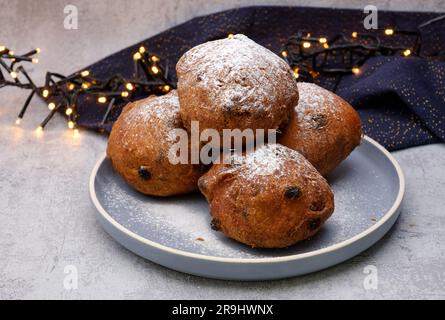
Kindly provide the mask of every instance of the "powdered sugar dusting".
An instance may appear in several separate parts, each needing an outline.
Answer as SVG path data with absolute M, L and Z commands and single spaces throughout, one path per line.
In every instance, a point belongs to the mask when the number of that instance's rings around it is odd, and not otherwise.
M 338 107 L 335 103 L 335 97 L 333 93 L 311 83 L 298 83 L 299 97 L 299 102 L 295 109 L 298 119 L 299 124 L 304 128 L 313 128 L 313 116 L 316 114 L 320 114 L 329 115 L 329 119 L 339 119 L 338 111 Z
M 256 150 L 244 156 L 238 155 L 233 155 L 234 170 L 239 170 L 240 176 L 247 180 L 253 180 L 263 176 L 273 176 L 278 178 L 289 174 L 289 166 L 285 166 L 285 161 L 294 161 L 301 165 L 310 165 L 301 154 L 296 151 L 290 149 L 279 144 L 268 144 L 262 146 Z
M 133 141 L 137 141 L 139 136 L 145 134 L 144 127 L 148 130 L 153 128 L 159 132 L 164 132 L 166 137 L 161 140 L 167 143 L 171 143 L 173 138 L 169 133 L 175 128 L 179 118 L 179 103 L 176 92 L 175 90 L 166 95 L 157 97 L 151 96 L 151 97 L 134 102 L 136 105 L 132 106 L 130 110 L 124 111 L 121 117 L 122 125 L 121 127 L 124 132 L 123 142 L 126 146 Z
M 149 124 L 159 120 L 168 123 L 175 120 L 179 111 L 179 103 L 176 94 L 170 92 L 170 94 L 158 97 L 150 97 L 146 99 L 138 101 L 138 105 L 134 107 L 125 115 L 124 120 L 127 128 L 132 126 L 136 124 L 143 123 Z
M 179 81 L 194 82 L 207 91 L 211 99 L 220 101 L 222 106 L 227 109 L 236 108 L 240 110 L 253 109 L 259 109 L 268 110 L 274 105 L 265 101 L 269 100 L 273 101 L 281 95 L 294 95 L 296 91 L 296 85 L 289 66 L 279 57 L 269 50 L 259 45 L 245 36 L 238 33 L 233 38 L 213 41 L 202 44 L 193 48 L 183 55 L 177 65 Z M 191 76 L 180 77 L 188 73 L 194 74 Z M 284 78 L 290 81 L 278 81 Z

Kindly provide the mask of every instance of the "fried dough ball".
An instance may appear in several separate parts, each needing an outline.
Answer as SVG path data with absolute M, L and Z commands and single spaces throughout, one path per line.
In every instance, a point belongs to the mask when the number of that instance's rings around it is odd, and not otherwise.
M 190 192 L 197 190 L 197 180 L 203 173 L 202 165 L 184 164 L 172 164 L 169 159 L 169 151 L 172 144 L 177 141 L 170 135 L 175 128 L 181 128 L 181 121 L 178 114 L 179 104 L 176 91 L 172 91 L 168 95 L 157 97 L 153 96 L 131 103 L 126 106 L 113 127 L 108 142 L 107 155 L 118 174 L 132 187 L 145 194 L 159 196 L 168 196 Z
M 194 47 L 182 56 L 177 64 L 176 69 L 178 77 L 178 94 L 180 102 L 180 115 L 186 128 L 190 131 L 191 121 L 199 121 L 199 128 L 201 132 L 205 129 L 215 129 L 222 135 L 222 129 L 253 129 L 272 129 L 283 128 L 289 121 L 293 108 L 298 103 L 298 89 L 290 67 L 285 61 L 272 52 L 243 35 L 239 34 L 231 38 L 212 41 Z
M 278 248 L 287 247 L 314 235 L 333 212 L 334 208 L 333 194 L 327 182 L 307 160 L 298 152 L 278 144 L 268 144 L 244 156 L 233 155 L 220 164 L 214 164 L 210 170 L 200 178 L 198 184 L 201 191 L 208 201 L 212 218 L 212 228 L 222 231 L 227 236 L 252 247 L 271 248 Z
M 335 94 L 312 83 L 298 83 L 300 97 L 298 105 L 296 105 L 290 122 L 284 131 L 282 135 L 278 138 L 278 142 L 290 148 L 301 152 L 314 166 L 324 177 L 341 163 L 361 142 L 362 133 L 361 122 L 358 114 L 351 105 Z

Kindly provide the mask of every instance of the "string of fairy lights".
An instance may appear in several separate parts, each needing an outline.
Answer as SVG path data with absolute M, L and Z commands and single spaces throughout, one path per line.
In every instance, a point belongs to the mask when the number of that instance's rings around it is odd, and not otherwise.
M 40 60 L 36 57 L 40 52 L 39 47 L 19 56 L 5 46 L 0 45 L 0 87 L 11 86 L 31 91 L 17 117 L 16 124 L 20 125 L 34 96 L 41 98 L 47 103 L 49 113 L 36 129 L 40 133 L 57 112 L 63 112 L 66 116 L 68 128 L 77 131 L 78 105 L 81 96 L 89 96 L 95 99 L 98 105 L 107 105 L 106 110 L 99 126 L 102 127 L 108 122 L 111 111 L 117 106 L 132 100 L 135 96 L 162 95 L 175 88 L 176 84 L 169 78 L 168 60 L 164 61 L 161 57 L 148 51 L 143 45 L 133 55 L 133 73 L 131 78 L 125 78 L 119 74 L 115 74 L 105 79 L 99 79 L 94 77 L 89 70 L 83 70 L 66 77 L 57 73 L 47 72 L 44 85 L 40 88 L 34 83 L 21 63 L 29 63 L 37 64 Z M 445 60 L 445 52 L 426 55 L 422 55 L 422 33 L 428 26 L 445 20 L 445 14 L 420 24 L 415 30 L 406 30 L 390 27 L 383 29 L 380 34 L 352 32 L 349 36 L 341 34 L 329 38 L 325 36 L 314 36 L 309 32 L 300 31 L 295 35 L 290 37 L 280 51 L 282 56 L 292 68 L 295 78 L 300 80 L 313 82 L 318 76 L 334 77 L 335 81 L 332 90 L 335 92 L 343 76 L 352 74 L 357 75 L 361 73 L 361 68 L 369 58 L 380 55 L 385 56 L 401 55 L 403 57 L 415 56 L 421 58 Z M 413 38 L 412 45 L 403 47 L 386 46 L 379 35 L 383 33 L 384 38 L 404 35 Z M 230 33 L 227 37 L 232 38 L 234 34 Z
M 281 55 L 288 63 L 292 68 L 295 78 L 305 81 L 314 81 L 318 76 L 334 77 L 335 81 L 332 91 L 336 91 L 343 76 L 352 74 L 357 75 L 361 73 L 361 69 L 364 64 L 369 58 L 380 55 L 385 56 L 389 56 L 400 55 L 404 57 L 415 56 L 421 58 L 426 58 L 445 59 L 445 53 L 442 52 L 426 56 L 422 54 L 422 33 L 424 29 L 431 25 L 445 20 L 445 14 L 420 24 L 415 30 L 405 30 L 394 27 L 389 27 L 382 30 L 384 37 L 393 37 L 399 35 L 409 36 L 413 39 L 412 45 L 407 47 L 397 47 L 384 45 L 378 34 L 370 33 L 360 33 L 354 30 L 349 37 L 344 34 L 339 34 L 333 37 L 329 38 L 325 36 L 316 37 L 309 32 L 299 31 L 296 35 L 289 38 L 281 50 Z
M 142 95 L 147 96 L 153 94 L 162 95 L 176 87 L 169 77 L 168 60 L 163 65 L 161 57 L 148 51 L 144 46 L 140 46 L 137 52 L 132 55 L 134 64 L 132 77 L 127 79 L 117 73 L 106 79 L 99 79 L 94 77 L 89 70 L 83 70 L 67 76 L 47 71 L 44 87 L 37 87 L 21 63 L 26 62 L 38 63 L 38 58 L 34 57 L 41 51 L 37 48 L 22 55 L 17 55 L 3 44 L 0 48 L 0 87 L 11 86 L 31 90 L 16 120 L 16 124 L 20 125 L 34 96 L 41 98 L 47 103 L 49 113 L 37 128 L 37 132 L 42 132 L 47 124 L 59 110 L 66 115 L 68 128 L 77 131 L 78 105 L 79 98 L 85 94 L 96 99 L 98 105 L 108 105 L 99 126 L 105 125 L 113 108 L 120 104 L 131 100 L 132 96 Z M 5 71 L 12 80 L 7 80 L 3 73 Z

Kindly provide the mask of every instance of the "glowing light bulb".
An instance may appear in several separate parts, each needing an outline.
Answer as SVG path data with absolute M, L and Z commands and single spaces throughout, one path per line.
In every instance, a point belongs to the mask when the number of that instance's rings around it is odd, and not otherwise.
M 32 61 L 33 64 L 38 64 L 39 62 L 38 58 L 33 58 Z
M 139 53 L 142 54 L 146 52 L 146 50 L 144 46 L 140 46 L 139 49 Z
M 56 106 L 55 103 L 52 102 L 48 104 L 48 109 L 52 111 L 53 110 L 54 110 Z
M 233 39 L 234 38 L 234 34 L 233 33 L 229 33 L 228 36 L 229 39 Z
M 10 72 L 10 76 L 14 79 L 15 79 L 19 76 L 18 75 L 15 71 L 11 71 L 13 72 Z
M 4 45 L 0 45 L 0 53 L 6 50 L 6 47 Z
M 89 70 L 85 70 L 80 73 L 80 74 L 82 77 L 86 77 L 90 75 L 90 74 Z
M 73 136 L 74 138 L 78 138 L 79 136 L 79 131 L 76 127 L 73 131 Z
M 137 52 L 133 55 L 133 59 L 136 60 L 138 60 L 142 58 L 142 55 L 138 52 Z
M 164 85 L 163 88 L 164 91 L 167 92 L 171 90 L 169 89 L 171 89 L 169 85 Z
M 406 57 L 411 55 L 411 53 L 412 53 L 410 49 L 407 49 L 403 51 L 403 55 Z
M 70 107 L 69 107 L 65 110 L 65 114 L 69 116 L 70 115 L 73 113 L 73 109 Z
M 130 90 L 130 91 L 134 90 L 134 85 L 131 83 L 127 83 L 126 85 L 126 89 Z
M 81 87 L 84 89 L 88 89 L 90 86 L 91 85 L 87 82 L 83 82 L 85 83 L 82 83 Z
M 287 51 L 284 51 L 284 49 L 281 53 L 281 54 L 285 59 L 288 55 Z
M 11 50 L 7 53 L 11 56 L 13 56 L 14 55 L 14 51 Z
M 351 34 L 353 38 L 357 38 L 358 36 L 358 32 L 354 32 L 356 31 L 352 32 L 352 34 Z
M 73 90 L 75 89 L 75 85 L 72 83 L 71 82 L 68 86 L 68 90 L 72 91 Z
M 17 124 L 15 125 L 20 125 L 21 123 L 21 119 L 22 118 L 18 117 L 15 122 Z
M 352 71 L 353 74 L 357 74 L 356 75 L 360 73 L 360 68 L 358 67 L 353 67 L 351 71 Z
M 311 43 L 306 41 L 307 42 L 303 42 L 303 48 L 310 48 L 311 47 Z
M 122 93 L 121 91 L 121 96 L 124 97 L 128 97 L 129 96 L 129 92 L 127 91 L 123 91 Z
M 75 125 L 74 124 L 74 123 L 71 119 L 67 124 L 69 129 L 73 129 Z
M 157 66 L 153 66 L 152 65 L 151 70 L 154 74 L 158 74 L 159 72 L 159 68 Z
M 36 129 L 36 133 L 39 137 L 43 132 L 43 128 L 40 124 Z
M 98 102 L 103 104 L 107 102 L 107 98 L 104 96 L 100 96 L 102 97 L 99 97 L 97 101 L 98 101 Z
M 154 55 L 152 57 L 151 55 L 151 60 L 152 62 L 156 62 L 160 61 L 160 58 Z
M 41 49 L 39 48 L 37 48 L 35 49 L 36 53 L 40 53 L 41 51 Z
M 322 36 L 319 40 L 319 42 L 323 44 L 326 43 L 327 43 L 327 38 L 323 37 Z
M 323 43 L 323 47 L 326 49 L 330 47 L 329 46 L 326 42 L 324 45 Z
M 299 69 L 300 68 L 296 67 L 293 69 L 293 73 L 295 78 L 299 78 Z
M 386 28 L 388 29 L 385 29 L 384 33 L 386 34 L 384 35 L 390 36 L 394 34 L 394 29 L 390 28 Z
M 45 89 L 42 91 L 42 95 L 45 99 L 46 98 L 49 96 L 49 90 Z
M 309 71 L 310 75 L 314 78 L 317 78 L 319 76 L 319 72 L 312 70 Z

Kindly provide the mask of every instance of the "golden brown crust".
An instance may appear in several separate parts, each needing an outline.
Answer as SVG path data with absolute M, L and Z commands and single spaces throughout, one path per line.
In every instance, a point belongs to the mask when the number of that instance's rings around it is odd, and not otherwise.
M 244 157 L 236 157 L 232 159 L 233 164 L 215 164 L 208 173 L 200 178 L 198 184 L 201 191 L 208 200 L 212 217 L 212 227 L 221 231 L 229 237 L 253 247 L 278 248 L 290 246 L 315 234 L 332 213 L 334 209 L 333 194 L 327 182 L 303 156 L 297 152 L 277 144 L 264 146 Z
M 178 114 L 179 104 L 176 92 L 174 91 L 166 95 L 159 97 L 151 96 L 145 99 L 130 103 L 126 106 L 113 127 L 108 141 L 107 154 L 114 168 L 130 186 L 145 194 L 160 196 L 167 196 L 189 192 L 197 190 L 197 181 L 203 172 L 199 165 L 185 164 L 171 164 L 168 158 L 168 154 L 170 147 L 174 141 L 170 139 L 172 130 L 181 127 L 181 122 Z
M 335 94 L 314 84 L 308 83 L 298 83 L 298 87 L 300 96 L 299 102 L 294 111 L 289 124 L 284 131 L 282 135 L 278 138 L 278 142 L 290 148 L 301 152 L 315 167 L 323 176 L 327 175 L 345 159 L 361 141 L 362 133 L 361 122 L 358 114 L 351 105 Z
M 257 44 L 243 35 L 235 35 L 233 38 L 213 41 L 202 44 L 191 49 L 182 56 L 176 67 L 178 78 L 178 93 L 180 101 L 180 113 L 184 126 L 190 130 L 190 121 L 199 121 L 200 131 L 209 128 L 217 129 L 221 134 L 223 129 L 276 129 L 285 126 L 289 121 L 293 107 L 298 101 L 298 91 L 296 83 L 289 66 L 279 57 L 267 49 Z

